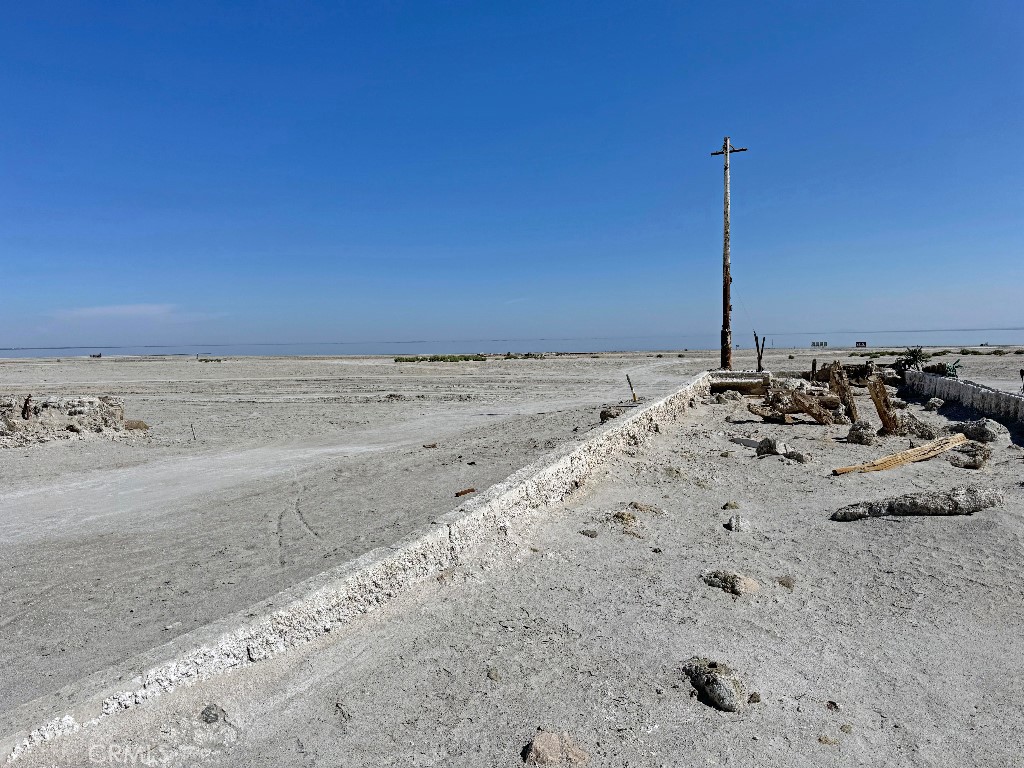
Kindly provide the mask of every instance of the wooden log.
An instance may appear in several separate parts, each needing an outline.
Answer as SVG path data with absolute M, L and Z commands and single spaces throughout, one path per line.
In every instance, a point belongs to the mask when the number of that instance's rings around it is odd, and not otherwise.
M 882 432 L 888 434 L 896 434 L 900 428 L 899 422 L 896 417 L 883 380 L 880 376 L 876 375 L 869 378 L 868 383 L 868 389 L 882 424 Z
M 968 442 L 968 438 L 961 432 L 953 435 L 937 440 L 918 447 L 880 458 L 874 461 L 863 464 L 837 468 L 833 470 L 833 475 L 840 475 L 855 472 L 864 472 L 879 471 L 894 468 L 909 463 L 927 460 L 961 444 Z
M 791 396 L 793 404 L 812 417 L 819 423 L 825 425 L 830 425 L 834 424 L 834 419 L 831 413 L 819 404 L 816 399 L 797 390 L 794 390 Z
M 790 425 L 795 422 L 790 415 L 766 406 L 760 406 L 749 402 L 747 406 L 749 412 L 760 417 L 767 423 L 776 423 Z
M 836 393 L 845 409 L 847 415 L 853 423 L 858 421 L 859 417 L 854 397 L 845 368 L 838 360 L 832 366 L 830 372 L 830 389 Z

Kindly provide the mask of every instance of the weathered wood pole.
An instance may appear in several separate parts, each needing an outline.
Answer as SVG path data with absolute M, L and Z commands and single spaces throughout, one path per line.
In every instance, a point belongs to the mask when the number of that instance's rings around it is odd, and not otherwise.
M 721 151 L 713 152 L 711 156 L 724 155 L 724 205 L 723 248 L 723 321 L 721 335 L 721 368 L 725 370 L 732 370 L 731 292 L 730 235 L 730 153 L 747 151 L 747 148 L 736 148 L 731 145 L 730 138 L 726 135 Z

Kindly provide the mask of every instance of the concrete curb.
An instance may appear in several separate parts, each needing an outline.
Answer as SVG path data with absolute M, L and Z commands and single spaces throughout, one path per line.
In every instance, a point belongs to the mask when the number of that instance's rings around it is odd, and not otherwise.
M 565 499 L 614 453 L 638 444 L 658 429 L 658 420 L 669 420 L 696 404 L 696 398 L 708 395 L 714 374 L 702 373 L 675 392 L 593 432 L 581 443 L 565 445 L 542 457 L 441 518 L 417 537 L 372 551 L 355 560 L 312 577 L 259 604 L 184 635 L 107 670 L 78 681 L 73 692 L 59 691 L 13 710 L 2 725 L 14 733 L 0 740 L 0 754 L 8 753 L 8 764 L 42 742 L 91 726 L 163 693 L 277 656 L 356 620 L 414 585 L 456 564 L 468 550 L 502 546 L 511 525 Z M 36 728 L 25 728 L 23 723 L 38 723 L 56 712 L 67 713 Z
M 1002 421 L 1024 423 L 1024 396 L 998 390 L 967 380 L 963 380 L 915 371 L 906 371 L 906 384 L 916 393 L 925 397 L 937 397 L 949 402 L 954 402 L 972 408 L 985 416 Z

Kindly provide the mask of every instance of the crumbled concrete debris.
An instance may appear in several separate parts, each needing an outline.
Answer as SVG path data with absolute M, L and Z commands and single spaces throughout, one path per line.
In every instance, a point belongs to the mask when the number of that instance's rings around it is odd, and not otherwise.
M 741 393 L 737 391 L 733 390 L 727 390 L 722 393 L 723 398 L 728 401 L 739 402 L 743 402 L 743 397 Z
M 847 425 L 852 423 L 849 417 L 846 415 L 844 407 L 841 406 L 830 411 L 833 419 L 833 423 L 837 425 Z
M 585 529 L 578 532 L 587 537 L 594 539 L 598 538 L 598 531 L 593 529 Z
M 733 501 L 728 501 L 723 505 L 722 510 L 735 510 L 740 508 L 740 506 L 737 502 Z
M 909 404 L 904 400 L 898 397 L 890 397 L 890 403 L 894 409 L 901 409 L 899 410 L 907 409 Z
M 525 746 L 521 753 L 526 765 L 586 765 L 589 761 L 589 754 L 580 748 L 566 731 L 559 733 L 538 728 L 538 731 L 530 743 Z
M 947 492 L 924 492 L 904 495 L 872 502 L 862 502 L 846 506 L 836 511 L 830 519 L 837 521 L 852 521 L 871 517 L 917 515 L 969 515 L 981 510 L 1001 504 L 1004 498 L 1001 491 L 973 486 L 959 486 Z
M 501 680 L 501 676 L 499 670 L 493 667 L 489 667 L 487 671 L 486 675 L 488 679 L 495 682 L 499 682 Z
M 924 407 L 925 411 L 936 411 L 940 409 L 945 405 L 945 401 L 941 399 L 936 397 L 931 397 L 926 403 Z
M 724 525 L 726 529 L 735 532 L 742 532 L 748 529 L 747 523 L 745 519 L 738 515 L 732 515 Z
M 953 423 L 949 428 L 950 433 L 961 432 L 971 440 L 984 443 L 990 443 L 1002 439 L 1008 438 L 1009 430 L 1001 424 L 991 419 L 984 418 L 974 421 Z
M 100 434 L 110 439 L 127 438 L 123 401 L 119 398 L 107 396 L 93 397 L 29 397 L 0 396 L 0 447 L 16 447 L 59 439 L 82 438 L 89 434 Z
M 750 694 L 747 700 L 747 704 L 755 704 L 761 702 L 761 697 L 759 692 L 755 691 Z
M 839 727 L 841 731 L 846 734 L 852 734 L 854 730 L 852 724 L 843 724 Z
M 867 445 L 872 445 L 875 441 L 875 429 L 866 421 L 861 420 L 854 423 L 851 427 L 847 435 L 847 442 L 856 444 Z
M 688 677 L 699 701 L 722 711 L 737 712 L 743 709 L 748 702 L 744 684 L 730 667 L 723 663 L 700 657 L 693 657 L 682 667 L 683 674 Z
M 967 469 L 981 469 L 993 455 L 990 448 L 984 444 L 972 441 L 962 445 L 958 446 L 946 454 L 947 461 L 954 466 Z
M 602 409 L 600 412 L 600 420 L 602 424 L 612 419 L 619 417 L 623 413 L 622 409 L 614 407 Z
M 912 412 L 905 411 L 895 415 L 898 427 L 896 433 L 902 435 L 911 434 L 926 440 L 932 440 L 936 439 L 937 435 L 934 429 L 920 420 Z
M 783 575 L 776 578 L 776 582 L 781 586 L 791 591 L 794 589 L 796 582 L 795 578 L 793 576 L 786 574 L 788 575 Z
M 769 455 L 784 455 L 791 450 L 786 444 L 774 438 L 766 437 L 759 442 L 756 449 L 756 455 L 760 456 Z
M 789 450 L 784 455 L 784 457 L 803 464 L 809 463 L 813 460 L 810 454 L 803 452 L 794 450 Z
M 740 573 L 729 571 L 711 571 L 702 576 L 703 581 L 709 586 L 717 588 L 737 596 L 759 592 L 761 587 L 757 581 Z
M 821 735 L 818 739 L 819 743 L 830 746 L 838 746 L 840 742 L 836 739 L 830 736 L 826 735 Z

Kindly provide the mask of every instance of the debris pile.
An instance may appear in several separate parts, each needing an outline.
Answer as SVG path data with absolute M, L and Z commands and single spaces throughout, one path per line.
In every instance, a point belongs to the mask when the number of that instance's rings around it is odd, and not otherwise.
M 89 397 L 35 397 L 30 394 L 26 396 L 0 396 L 0 447 L 18 447 L 30 444 L 90 435 L 101 435 L 111 439 L 117 439 L 148 429 L 144 422 L 136 420 L 125 421 L 123 400 L 112 396 Z

